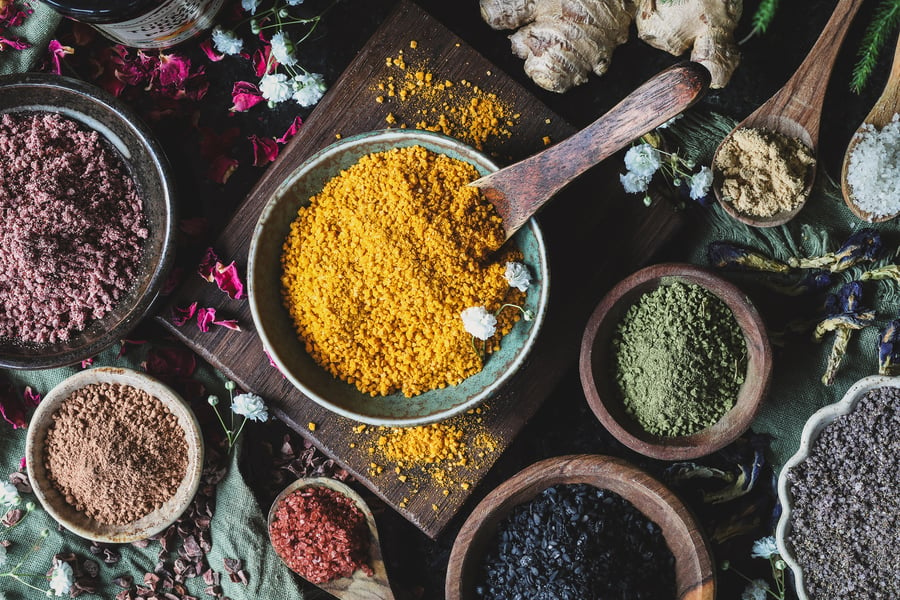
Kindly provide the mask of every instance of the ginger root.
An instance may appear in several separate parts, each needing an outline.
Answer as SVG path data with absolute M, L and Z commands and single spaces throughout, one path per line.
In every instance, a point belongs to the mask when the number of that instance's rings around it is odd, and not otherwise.
M 525 72 L 539 85 L 548 90 L 560 93 L 587 81 L 590 71 L 601 76 L 608 68 L 613 50 L 627 40 L 631 21 L 635 20 L 639 37 L 652 46 L 678 56 L 693 46 L 691 59 L 705 65 L 712 74 L 712 88 L 725 87 L 741 57 L 732 34 L 742 12 L 742 0 L 481 0 L 481 13 L 484 20 L 494 29 L 519 29 L 510 36 L 513 53 L 525 60 Z

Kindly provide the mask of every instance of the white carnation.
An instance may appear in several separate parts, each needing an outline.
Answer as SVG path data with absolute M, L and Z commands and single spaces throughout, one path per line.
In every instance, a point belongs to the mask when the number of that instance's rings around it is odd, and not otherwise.
M 486 340 L 493 336 L 496 329 L 497 320 L 495 316 L 487 311 L 483 306 L 468 307 L 462 311 L 461 316 L 466 331 L 475 337 L 482 340 Z
M 650 177 L 646 177 L 640 176 L 630 170 L 629 172 L 624 175 L 620 174 L 620 181 L 624 189 L 628 193 L 641 193 L 646 192 L 650 182 Z
M 213 29 L 211 37 L 214 47 L 217 51 L 229 55 L 239 54 L 243 48 L 243 41 L 235 35 L 232 31 L 223 29 L 217 26 Z
M 279 31 L 272 36 L 271 41 L 271 49 L 275 60 L 284 65 L 295 65 L 297 60 L 294 54 L 294 49 L 293 44 L 283 31 Z
M 260 81 L 259 88 L 264 99 L 274 103 L 279 103 L 290 98 L 293 92 L 291 85 L 287 82 L 287 75 L 280 73 L 268 74 L 263 76 Z
M 261 0 L 241 0 L 241 5 L 244 10 L 254 15 L 261 2 Z
M 321 99 L 327 89 L 323 75 L 315 73 L 306 73 L 295 76 L 293 83 L 293 87 L 294 91 L 293 98 L 297 103 L 304 107 L 314 106 Z
M 510 287 L 516 287 L 519 291 L 526 292 L 531 283 L 531 275 L 527 268 L 524 264 L 517 262 L 507 262 L 504 275 Z
M 627 170 L 634 173 L 639 176 L 649 178 L 658 170 L 661 164 L 660 154 L 657 149 L 646 143 L 631 147 L 625 154 L 624 161 Z
M 699 171 L 690 177 L 690 197 L 694 200 L 700 200 L 706 196 L 713 181 L 713 174 L 710 168 L 705 166 L 702 166 Z
M 251 393 L 243 393 L 233 398 L 231 409 L 235 414 L 245 417 L 247 419 L 257 421 L 264 421 L 268 420 L 268 415 L 267 408 L 262 398 L 258 395 Z
M 19 503 L 20 499 L 18 489 L 10 483 L 6 482 L 0 484 L 0 505 L 15 505 Z
M 71 566 L 66 562 L 60 561 L 53 569 L 50 576 L 49 586 L 56 596 L 62 596 L 69 593 L 71 589 L 73 581 L 73 571 Z

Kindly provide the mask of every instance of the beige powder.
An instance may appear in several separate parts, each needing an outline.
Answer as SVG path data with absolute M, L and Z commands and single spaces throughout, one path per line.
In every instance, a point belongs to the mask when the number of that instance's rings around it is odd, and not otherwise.
M 798 139 L 763 129 L 742 128 L 736 131 L 722 146 L 716 157 L 714 168 L 723 175 L 722 194 L 724 201 L 728 202 L 740 213 L 765 218 L 796 209 L 804 200 L 804 190 L 807 176 L 816 161 L 809 148 Z

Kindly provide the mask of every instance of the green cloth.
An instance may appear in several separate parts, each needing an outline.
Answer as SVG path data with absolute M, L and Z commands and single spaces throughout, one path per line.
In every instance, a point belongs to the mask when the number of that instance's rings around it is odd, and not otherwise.
M 253 600 L 267 598 L 311 600 L 327 596 L 305 591 L 302 579 L 290 572 L 273 551 L 267 537 L 266 516 L 245 481 L 238 464 L 239 445 L 235 448 L 228 474 L 217 486 L 215 511 L 211 526 L 212 550 L 207 555 L 208 564 L 222 575 L 224 594 L 234 600 Z M 53 555 L 62 552 L 74 552 L 82 558 L 94 558 L 89 551 L 90 543 L 59 527 L 40 506 L 10 530 L 0 525 L 0 540 L 11 540 L 6 566 L 0 566 L 0 574 L 15 565 L 40 536 L 41 531 L 49 528 L 50 534 L 19 571 L 31 573 L 44 573 L 49 569 Z M 120 545 L 121 561 L 113 566 L 100 562 L 99 597 L 112 599 L 121 589 L 111 582 L 116 577 L 131 574 L 140 585 L 144 573 L 153 571 L 160 548 L 159 543 L 152 543 L 144 550 L 128 544 Z M 0 480 L 5 481 L 7 474 L 16 471 L 24 453 L 26 429 L 13 430 L 5 421 L 0 421 Z M 37 371 L 4 371 L 20 393 L 26 384 L 43 395 L 66 377 L 80 370 L 76 367 Z M 93 364 L 136 368 L 146 353 L 148 344 L 134 349 L 122 359 L 116 359 L 118 347 L 105 351 Z M 194 377 L 222 398 L 228 398 L 222 378 L 207 365 L 199 361 Z M 0 591 L 6 594 L 6 600 L 35 599 L 45 596 L 8 578 L 0 577 Z M 247 585 L 230 582 L 222 560 L 227 557 L 241 560 L 249 581 Z M 201 577 L 186 580 L 189 591 L 198 598 L 207 597 Z M 48 582 L 39 578 L 31 581 L 46 590 Z M 33 494 L 24 494 L 23 500 L 38 503 Z M 167 563 L 174 561 L 176 554 Z
M 32 44 L 30 48 L 21 50 L 7 49 L 0 52 L 0 75 L 25 72 L 33 69 L 46 52 L 48 44 L 61 20 L 60 15 L 47 5 L 37 0 L 30 0 L 29 5 L 35 10 L 20 26 L 11 28 L 7 31 L 0 31 L 0 35 L 8 37 L 14 37 Z
M 888 321 L 898 317 L 900 301 L 897 282 L 865 282 L 862 305 L 876 309 L 875 325 L 853 333 L 847 352 L 842 361 L 832 386 L 821 383 L 834 337 L 833 333 L 826 334 L 822 344 L 812 341 L 812 328 L 821 315 L 826 292 L 835 292 L 842 284 L 859 278 L 870 264 L 836 274 L 830 288 L 804 297 L 783 296 L 759 285 L 768 276 L 758 273 L 720 272 L 750 294 L 757 303 L 771 333 L 782 326 L 775 318 L 787 308 L 813 325 L 799 334 L 785 335 L 783 347 L 773 344 L 774 358 L 773 377 L 768 395 L 752 427 L 754 431 L 771 434 L 773 462 L 777 470 L 797 451 L 804 423 L 819 408 L 839 400 L 855 381 L 878 372 L 877 337 Z M 891 262 L 900 241 L 900 224 L 895 220 L 873 225 L 859 221 L 844 204 L 839 187 L 819 166 L 816 187 L 803 210 L 786 225 L 767 229 L 753 228 L 730 218 L 718 204 L 692 213 L 700 216 L 689 226 L 687 258 L 689 262 L 708 266 L 707 247 L 711 241 L 725 240 L 760 251 L 772 258 L 785 260 L 793 256 L 816 256 L 836 249 L 854 232 L 872 226 L 882 235 L 883 253 L 891 255 L 877 264 Z M 736 123 L 720 115 L 700 115 L 693 113 L 672 124 L 670 137 L 677 139 L 682 146 L 679 150 L 702 164 L 710 164 L 714 148 Z

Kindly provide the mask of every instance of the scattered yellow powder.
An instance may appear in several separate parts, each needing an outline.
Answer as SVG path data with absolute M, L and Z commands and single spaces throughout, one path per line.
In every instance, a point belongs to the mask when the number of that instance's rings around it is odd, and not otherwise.
M 494 138 L 509 138 L 519 114 L 515 112 L 511 104 L 500 99 L 495 93 L 487 91 L 466 80 L 455 83 L 445 78 L 438 78 L 429 70 L 424 60 L 414 68 L 407 69 L 407 64 L 401 55 L 395 58 L 388 57 L 386 63 L 388 67 L 396 67 L 405 72 L 396 79 L 392 76 L 377 84 L 376 89 L 382 91 L 387 89 L 389 98 L 396 98 L 399 102 L 387 122 L 392 125 L 400 121 L 404 127 L 407 120 L 419 129 L 440 132 L 463 141 L 481 150 L 488 141 Z M 383 103 L 387 101 L 383 94 L 378 94 L 376 102 Z M 424 119 L 412 115 L 426 115 Z M 410 48 L 418 47 L 411 42 Z
M 309 422 L 308 425 L 308 430 L 311 431 L 316 431 L 317 426 L 316 423 L 313 422 Z
M 367 155 L 328 182 L 306 207 L 301 207 L 283 247 L 281 280 L 284 302 L 311 357 L 330 373 L 371 395 L 385 395 L 400 391 L 408 397 L 433 389 L 456 384 L 482 369 L 482 355 L 474 347 L 460 316 L 464 309 L 481 305 L 494 314 L 506 303 L 522 305 L 525 294 L 510 286 L 504 276 L 506 261 L 521 260 L 521 253 L 513 248 L 498 251 L 504 240 L 501 218 L 476 188 L 465 185 L 479 176 L 473 165 L 414 146 Z M 507 310 L 498 314 L 497 334 L 485 343 L 487 353 L 499 349 L 499 341 L 519 318 L 519 311 Z
M 410 43 L 410 48 L 412 49 L 416 49 L 417 47 L 417 41 L 415 40 L 411 40 Z

